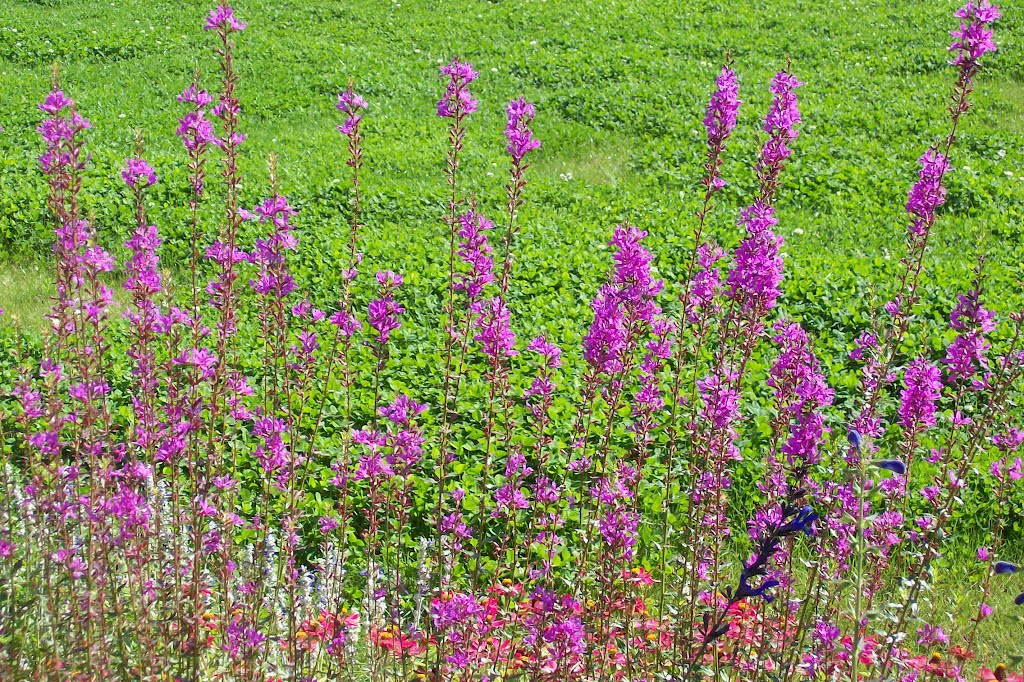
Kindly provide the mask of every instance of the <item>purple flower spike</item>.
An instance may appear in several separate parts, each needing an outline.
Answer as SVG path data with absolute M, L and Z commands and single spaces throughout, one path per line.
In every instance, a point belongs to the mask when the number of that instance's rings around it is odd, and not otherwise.
M 518 353 L 514 350 L 515 336 L 510 327 L 510 311 L 506 302 L 499 296 L 495 296 L 482 302 L 475 307 L 479 309 L 476 325 L 479 331 L 473 339 L 483 345 L 482 349 L 492 366 L 497 366 L 500 357 L 513 357 Z
M 156 183 L 157 177 L 151 166 L 144 160 L 140 158 L 130 158 L 125 161 L 125 166 L 121 174 L 122 178 L 130 188 L 135 189 L 141 182 L 143 186 L 150 186 Z
M 198 108 L 204 108 L 211 104 L 213 100 L 212 96 L 205 90 L 199 89 L 195 83 L 189 86 L 178 95 L 177 100 L 183 103 L 189 103 L 193 104 Z
M 766 203 L 770 203 L 774 195 L 782 165 L 793 153 L 788 144 L 800 134 L 795 127 L 802 122 L 797 102 L 796 89 L 803 85 L 795 76 L 780 70 L 772 80 L 770 89 L 774 96 L 762 128 L 770 136 L 760 151 L 756 168 L 761 186 L 761 198 Z
M 962 67 L 976 67 L 978 61 L 984 54 L 995 51 L 997 48 L 992 38 L 992 31 L 988 26 L 1003 16 L 997 5 L 990 4 L 987 0 L 976 3 L 972 0 L 955 12 L 955 16 L 962 20 L 958 29 L 950 33 L 954 39 L 948 50 L 954 55 L 951 64 Z
M 728 138 L 735 128 L 737 119 L 737 113 L 741 102 L 738 98 L 738 80 L 734 70 L 727 66 L 723 66 L 722 70 L 716 81 L 716 89 L 710 98 L 703 124 L 707 130 L 708 144 L 713 147 L 720 146 Z
M 885 460 L 878 460 L 873 463 L 879 468 L 887 470 L 901 476 L 906 474 L 906 465 L 901 460 L 895 459 L 889 459 Z
M 440 69 L 442 76 L 448 77 L 448 83 L 444 96 L 437 102 L 437 113 L 438 117 L 459 119 L 463 116 L 472 113 L 477 110 L 477 100 L 472 98 L 468 88 L 469 84 L 478 76 L 470 64 L 461 62 L 456 59 Z
M 391 271 L 376 272 L 376 278 L 379 285 L 378 292 L 378 297 L 370 302 L 368 308 L 369 325 L 373 328 L 375 342 L 382 347 L 388 344 L 391 333 L 401 327 L 399 316 L 406 311 L 394 298 L 394 294 L 403 283 L 403 278 L 398 274 Z
M 851 429 L 848 432 L 847 439 L 850 445 L 852 445 L 855 449 L 860 450 L 862 443 L 862 438 L 860 434 L 857 430 Z
M 38 105 L 38 108 L 45 113 L 52 115 L 56 115 L 66 108 L 73 106 L 74 102 L 69 98 L 60 90 L 54 90 L 50 92 L 42 103 Z
M 208 15 L 204 29 L 207 30 L 220 30 L 229 33 L 235 31 L 240 31 L 246 28 L 246 24 L 235 17 L 232 8 L 228 5 L 219 5 Z
M 161 291 L 161 278 L 158 268 L 158 259 L 155 251 L 161 243 L 156 227 L 143 225 L 138 228 L 131 238 L 124 245 L 133 253 L 126 265 L 127 277 L 123 286 L 128 291 L 135 292 L 141 297 L 151 297 Z
M 347 90 L 339 94 L 336 108 L 347 116 L 343 124 L 336 127 L 344 136 L 352 136 L 357 129 L 362 117 L 362 112 L 366 110 L 367 106 L 367 102 L 350 87 Z
M 778 222 L 773 208 L 767 204 L 758 202 L 742 210 L 740 224 L 746 228 L 747 236 L 736 249 L 733 268 L 729 273 L 726 283 L 728 287 L 727 295 L 741 304 L 744 312 L 761 314 L 773 308 L 780 294 L 780 287 L 783 277 L 783 261 L 780 251 L 783 240 L 771 230 Z
M 535 115 L 535 108 L 533 104 L 525 101 L 522 97 L 510 102 L 507 108 L 508 121 L 505 133 L 508 140 L 507 150 L 517 164 L 521 162 L 526 153 L 540 147 L 541 143 L 534 137 L 530 127 Z
M 781 138 L 785 141 L 795 139 L 799 133 L 795 127 L 802 122 L 797 103 L 795 90 L 803 84 L 794 75 L 780 70 L 772 80 L 770 90 L 774 96 L 763 126 L 764 131 Z
M 935 219 L 936 211 L 945 201 L 946 189 L 942 184 L 943 177 L 950 168 L 949 161 L 945 156 L 934 149 L 929 149 L 919 160 L 921 167 L 919 174 L 919 180 L 909 192 L 906 209 L 915 220 L 910 229 L 913 235 L 921 236 L 927 233 Z
M 1020 569 L 1018 565 L 1005 561 L 997 561 L 994 565 L 994 573 L 998 575 L 1005 574 L 1010 574 L 1018 572 Z
M 942 386 L 941 373 L 937 366 L 919 358 L 908 366 L 905 373 L 905 387 L 901 394 L 900 416 L 899 423 L 906 431 L 914 431 L 936 425 L 936 403 L 939 398 Z
M 487 240 L 487 232 L 493 228 L 493 223 L 482 214 L 471 209 L 460 217 L 458 234 L 461 239 L 458 249 L 458 257 L 468 265 L 468 273 L 456 273 L 455 287 L 456 291 L 465 291 L 471 304 L 479 299 L 486 285 L 493 281 L 493 263 L 491 255 L 492 249 Z

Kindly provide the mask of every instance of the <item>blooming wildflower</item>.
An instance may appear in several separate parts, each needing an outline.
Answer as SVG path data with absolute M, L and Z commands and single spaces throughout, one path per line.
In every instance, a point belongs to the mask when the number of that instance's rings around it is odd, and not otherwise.
M 547 366 L 553 368 L 558 368 L 561 363 L 561 349 L 556 345 L 550 342 L 542 335 L 531 340 L 527 347 L 527 350 L 537 353 L 543 357 Z
M 338 100 L 335 106 L 341 112 L 346 115 L 345 121 L 341 124 L 336 127 L 342 135 L 349 136 L 353 135 L 362 119 L 362 113 L 367 107 L 367 102 L 350 87 L 346 90 L 338 95 Z
M 917 629 L 918 636 L 919 634 L 918 644 L 925 647 L 930 647 L 939 644 L 948 644 L 949 640 L 948 636 L 940 626 L 933 626 L 925 623 L 922 627 Z
M 906 210 L 915 219 L 910 228 L 911 233 L 916 236 L 922 236 L 927 233 L 935 219 L 936 209 L 944 203 L 946 194 L 946 189 L 942 184 L 943 177 L 950 168 L 949 160 L 942 154 L 932 147 L 918 160 L 921 165 L 918 182 L 914 184 L 909 193 L 906 205 Z
M 530 127 L 535 115 L 535 109 L 533 104 L 525 101 L 522 97 L 509 102 L 507 109 L 508 118 L 505 133 L 508 143 L 506 148 L 514 163 L 519 164 L 527 153 L 540 147 L 540 141 L 534 137 Z
M 497 363 L 499 358 L 515 356 L 515 336 L 510 327 L 510 310 L 503 298 L 499 296 L 494 296 L 482 303 L 477 309 L 478 316 L 476 325 L 479 332 L 474 336 L 474 340 L 482 344 L 482 351 L 494 367 Z
M 1024 675 L 1016 673 L 1011 673 L 1007 671 L 1006 665 L 999 663 L 994 669 L 982 668 L 979 670 L 978 679 L 982 682 L 1024 682 Z
M 954 665 L 952 661 L 945 661 L 939 653 L 935 652 L 928 656 L 923 655 L 912 658 L 906 661 L 906 665 L 913 670 L 922 672 L 926 674 L 932 679 L 962 679 L 959 675 L 959 669 Z
M 427 647 L 422 637 L 402 632 L 397 625 L 390 625 L 383 629 L 376 626 L 370 627 L 370 640 L 373 645 L 378 647 L 401 659 L 417 656 L 425 651 Z
M 201 109 L 187 113 L 180 121 L 176 133 L 188 151 L 195 152 L 208 144 L 216 141 L 212 122 L 205 118 L 204 113 Z
M 799 463 L 813 464 L 818 461 L 818 449 L 825 431 L 822 409 L 832 404 L 833 392 L 827 385 L 808 337 L 799 324 L 781 321 L 775 324 L 776 333 L 772 340 L 780 346 L 780 352 L 772 366 L 767 384 L 773 389 L 779 405 L 793 416 L 789 436 L 781 448 L 791 465 Z
M 328 319 L 331 324 L 338 328 L 338 333 L 343 337 L 351 337 L 354 333 L 362 328 L 362 323 L 356 318 L 354 314 L 340 310 L 332 314 Z
M 986 354 L 991 346 L 983 335 L 986 329 L 991 329 L 991 318 L 980 314 L 972 319 L 977 326 L 970 329 L 963 329 L 948 347 L 944 361 L 947 370 L 948 380 L 952 383 L 965 384 L 976 390 L 984 387 L 988 374 L 988 361 Z M 952 318 L 956 320 L 954 324 L 964 327 L 967 317 Z
M 405 312 L 404 307 L 397 303 L 394 298 L 394 291 L 403 284 L 403 278 L 399 274 L 389 271 L 385 271 L 376 273 L 376 278 L 379 284 L 380 296 L 370 302 L 368 308 L 368 318 L 370 326 L 374 329 L 376 341 L 381 344 L 387 344 L 392 332 L 400 328 L 399 315 Z
M 393 402 L 380 408 L 379 414 L 395 424 L 401 426 L 408 426 L 410 420 L 420 415 L 429 408 L 426 404 L 418 403 L 411 399 L 406 394 L 400 394 L 395 398 Z
M 616 264 L 611 283 L 604 285 L 591 304 L 594 314 L 593 322 L 583 340 L 584 358 L 596 370 L 612 376 L 624 366 L 626 352 L 635 341 L 632 331 L 637 323 L 650 324 L 659 309 L 653 300 L 662 289 L 663 283 L 653 278 L 650 269 L 652 254 L 640 244 L 648 233 L 627 224 L 617 226 L 609 245 L 617 247 L 614 257 Z
M 473 113 L 477 108 L 477 100 L 471 97 L 468 87 L 470 83 L 476 79 L 477 75 L 470 64 L 453 59 L 453 61 L 440 69 L 442 75 L 448 78 L 445 94 L 437 103 L 437 116 L 447 118 L 458 118 L 464 115 Z
M 144 181 L 144 186 L 154 185 L 157 180 L 156 174 L 152 168 L 146 161 L 140 158 L 130 158 L 125 161 L 125 166 L 121 173 L 123 180 L 130 188 L 135 189 L 140 182 Z
M 811 535 L 813 523 L 819 518 L 810 506 L 798 508 L 784 505 L 777 519 L 765 531 L 757 542 L 757 550 L 750 561 L 746 563 L 741 573 L 737 589 L 727 588 L 726 593 L 730 606 L 744 599 L 761 596 L 766 602 L 771 602 L 774 597 L 766 592 L 780 585 L 779 579 L 766 578 L 768 563 L 780 549 L 782 540 L 799 533 Z M 749 581 L 759 577 L 766 577 L 758 587 L 752 587 Z M 707 638 L 716 638 L 723 633 L 708 633 Z
M 636 513 L 619 510 L 613 510 L 602 517 L 598 523 L 598 529 L 608 548 L 620 550 L 626 562 L 632 560 L 635 545 L 637 541 L 637 534 L 639 518 Z
M 742 210 L 740 223 L 747 231 L 747 236 L 736 249 L 734 256 L 734 265 L 727 278 L 727 295 L 741 305 L 746 313 L 758 316 L 773 308 L 780 293 L 779 287 L 783 277 L 783 261 L 779 251 L 783 242 L 782 237 L 775 234 L 771 228 L 779 222 L 771 206 L 758 202 Z
M 55 89 L 46 95 L 46 97 L 43 102 L 38 105 L 38 108 L 45 113 L 52 115 L 56 115 L 62 112 L 63 110 L 74 106 L 74 102 L 59 89 Z
M 792 150 L 787 145 L 799 135 L 796 127 L 801 121 L 795 90 L 802 85 L 795 76 L 784 71 L 779 71 L 771 81 L 770 89 L 773 94 L 773 99 L 763 124 L 763 130 L 769 134 L 769 138 L 760 151 L 756 168 L 761 186 L 761 200 L 769 204 L 773 197 L 777 180 L 782 168 L 782 163 L 791 156 Z
M 283 299 L 295 290 L 296 285 L 287 267 L 286 252 L 296 250 L 298 242 L 289 220 L 296 212 L 288 203 L 285 197 L 276 195 L 255 206 L 252 214 L 245 213 L 247 217 L 257 220 L 262 224 L 271 224 L 273 231 L 268 238 L 256 238 L 252 254 L 247 259 L 258 267 L 258 277 L 250 281 L 250 285 L 258 294 Z
M 855 341 L 855 348 L 848 356 L 853 360 L 860 361 L 864 359 L 864 352 L 878 348 L 878 341 L 875 335 L 868 331 L 863 331 Z
M 975 328 L 984 333 L 992 332 L 995 328 L 995 313 L 984 308 L 981 303 L 981 293 L 976 287 L 963 294 L 958 294 L 958 301 L 950 315 L 950 328 L 960 332 L 970 331 Z
M 161 276 L 158 269 L 158 259 L 156 255 L 156 250 L 161 243 L 156 227 L 143 225 L 138 228 L 131 238 L 124 245 L 133 253 L 126 265 L 127 277 L 123 286 L 126 290 L 134 292 L 143 297 L 149 297 L 161 291 Z
M 969 0 L 964 6 L 955 12 L 955 16 L 963 20 L 957 30 L 950 32 L 954 40 L 948 50 L 955 55 L 951 63 L 962 68 L 967 67 L 976 67 L 979 59 L 985 54 L 996 50 L 996 46 L 992 38 L 992 31 L 989 25 L 1003 16 L 997 5 L 990 4 L 987 0 Z
M 454 286 L 457 291 L 464 291 L 471 302 L 477 301 L 486 285 L 493 281 L 493 262 L 491 254 L 493 250 L 487 239 L 487 232 L 493 229 L 493 223 L 481 213 L 471 209 L 459 218 L 458 235 L 460 239 L 457 256 L 470 267 L 468 273 L 457 273 Z
M 721 288 L 721 274 L 717 265 L 726 255 L 724 250 L 712 242 L 706 241 L 697 246 L 696 261 L 696 269 L 690 284 L 687 315 L 688 320 L 692 323 L 697 323 L 699 313 L 711 314 L 717 312 L 718 308 L 717 298 Z
M 230 5 L 218 5 L 208 16 L 204 28 L 206 30 L 218 30 L 228 33 L 235 31 L 240 31 L 246 29 L 246 24 L 236 18 Z
M 904 376 L 905 387 L 901 393 L 900 415 L 899 424 L 906 430 L 911 431 L 934 426 L 935 422 L 936 403 L 942 387 L 941 374 L 938 367 L 918 357 L 908 366 Z
M 730 136 L 736 125 L 738 109 L 742 101 L 737 98 L 739 85 L 735 71 L 728 66 L 724 66 L 716 80 L 716 88 L 710 99 L 703 123 L 706 129 L 709 147 L 719 146 Z
M 712 375 L 698 381 L 698 389 L 703 405 L 701 416 L 706 419 L 717 428 L 724 429 L 730 426 L 739 415 L 739 392 L 731 387 L 735 379 L 735 373 L 727 373 L 723 376 Z
M 874 465 L 878 467 L 892 472 L 901 476 L 906 474 L 906 465 L 901 460 L 895 459 L 888 459 L 886 460 L 878 460 L 874 462 Z

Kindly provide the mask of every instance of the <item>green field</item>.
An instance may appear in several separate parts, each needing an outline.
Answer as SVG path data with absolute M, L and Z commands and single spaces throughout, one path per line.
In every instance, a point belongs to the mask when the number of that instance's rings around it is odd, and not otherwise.
M 431 106 L 439 94 L 438 63 L 458 54 L 482 72 L 474 88 L 482 107 L 471 120 L 464 176 L 484 209 L 498 212 L 504 177 L 501 131 L 505 101 L 520 94 L 536 101 L 542 149 L 537 153 L 525 217 L 518 294 L 533 301 L 526 325 L 549 326 L 564 316 L 583 320 L 595 280 L 607 263 L 601 248 L 615 223 L 626 219 L 650 231 L 660 271 L 671 282 L 688 250 L 703 141 L 700 121 L 716 70 L 731 49 L 741 80 L 741 128 L 728 153 L 725 178 L 730 181 L 713 226 L 725 243 L 737 241 L 736 208 L 750 196 L 756 125 L 768 102 L 767 80 L 788 58 L 805 85 L 800 91 L 804 126 L 778 202 L 788 261 L 785 309 L 844 345 L 861 323 L 871 280 L 884 287 L 900 256 L 905 222 L 902 205 L 921 152 L 946 131 L 943 109 L 952 78 L 944 48 L 952 25 L 952 2 L 833 2 L 467 2 L 458 4 L 407 2 L 241 2 L 237 9 L 251 27 L 239 39 L 249 199 L 265 193 L 265 155 L 279 153 L 283 187 L 299 208 L 305 266 L 298 274 L 315 297 L 329 300 L 346 195 L 333 95 L 351 79 L 371 104 L 367 117 L 366 250 L 369 268 L 388 267 L 411 274 L 418 296 L 428 298 L 441 261 L 444 127 Z M 49 236 L 34 155 L 38 153 L 36 104 L 47 90 L 51 63 L 61 63 L 61 80 L 96 127 L 90 138 L 94 164 L 86 183 L 86 203 L 106 244 L 119 245 L 128 234 L 131 210 L 116 171 L 132 149 L 133 129 L 141 129 L 162 182 L 153 193 L 152 216 L 170 242 L 164 257 L 180 259 L 185 251 L 183 153 L 173 133 L 181 108 L 173 99 L 199 69 L 211 87 L 216 79 L 210 36 L 198 30 L 207 2 L 9 1 L 0 8 L 0 226 L 0 254 L 21 261 L 44 255 Z M 1017 288 L 1024 174 L 1024 48 L 1010 37 L 1024 32 L 1024 11 L 1009 2 L 996 35 L 1001 46 L 978 83 L 976 110 L 968 116 L 949 181 L 950 194 L 928 261 L 928 296 L 940 314 L 953 293 L 964 286 L 979 251 L 987 252 L 995 307 L 1007 309 Z M 579 329 L 551 329 L 566 341 Z
M 333 97 L 351 80 L 367 100 L 363 270 L 394 269 L 407 277 L 402 299 L 409 313 L 389 380 L 394 389 L 437 391 L 428 378 L 439 357 L 439 315 L 447 271 L 444 177 L 445 123 L 433 114 L 442 86 L 436 69 L 456 54 L 481 71 L 473 89 L 481 110 L 471 117 L 462 177 L 484 211 L 498 217 L 503 209 L 506 162 L 502 132 L 505 102 L 520 94 L 537 103 L 536 133 L 544 145 L 533 157 L 512 295 L 515 332 L 523 339 L 543 332 L 564 346 L 570 367 L 579 367 L 579 339 L 591 318 L 589 303 L 611 260 L 606 245 L 614 225 L 625 220 L 648 230 L 659 273 L 673 292 L 689 257 L 705 139 L 700 122 L 716 73 L 730 51 L 741 80 L 740 126 L 726 153 L 725 180 L 710 227 L 725 247 L 740 241 L 735 218 L 757 188 L 752 171 L 771 75 L 788 62 L 805 85 L 799 91 L 804 122 L 777 201 L 788 266 L 780 314 L 796 317 L 813 333 L 838 393 L 834 419 L 840 424 L 856 381 L 845 357 L 875 308 L 893 294 L 907 221 L 903 206 L 924 149 L 947 133 L 946 105 L 954 76 L 945 50 L 954 2 L 756 0 L 751 2 L 507 0 L 450 3 L 382 0 L 240 0 L 233 6 L 250 27 L 239 38 L 246 205 L 268 194 L 266 155 L 278 154 L 282 189 L 296 208 L 300 251 L 293 269 L 302 289 L 325 309 L 335 300 L 345 244 L 349 186 Z M 117 174 L 140 129 L 160 182 L 150 192 L 150 217 L 165 239 L 163 257 L 172 277 L 189 254 L 185 154 L 173 131 L 184 108 L 174 99 L 198 71 L 205 87 L 218 87 L 212 37 L 199 29 L 210 3 L 193 0 L 4 0 L 0 7 L 0 287 L 1 328 L 39 332 L 47 302 L 50 228 L 36 156 L 42 148 L 34 131 L 55 62 L 64 88 L 93 124 L 83 200 L 103 243 L 121 257 L 132 224 L 132 203 Z M 912 346 L 924 327 L 943 324 L 956 295 L 968 287 L 973 266 L 984 254 L 988 306 L 1004 314 L 1024 302 L 1021 269 L 1024 202 L 1024 1 L 1007 0 L 996 30 L 1000 50 L 988 60 L 952 158 L 949 191 L 926 258 L 923 313 L 908 342 Z M 1019 627 L 1008 614 L 986 627 L 984 645 L 1004 656 L 1019 650 Z M 217 201 L 209 201 L 202 215 L 210 242 L 220 216 Z M 959 592 L 939 592 L 934 602 L 955 613 Z M 1011 596 L 999 595 L 1000 614 L 1012 611 Z M 1011 529 L 1020 535 L 1024 521 L 1017 513 Z

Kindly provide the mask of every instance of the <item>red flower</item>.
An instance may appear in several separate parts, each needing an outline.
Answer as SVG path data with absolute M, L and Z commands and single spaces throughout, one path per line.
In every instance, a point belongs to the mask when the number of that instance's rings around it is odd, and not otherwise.
M 979 679 L 983 682 L 1024 682 L 1024 675 L 1017 673 L 1008 673 L 1005 664 L 998 664 L 995 669 L 983 668 L 979 670 Z
M 370 631 L 370 639 L 373 644 L 386 650 L 402 658 L 418 655 L 426 651 L 426 645 L 422 637 L 407 635 L 401 632 L 397 626 L 392 625 L 382 629 L 373 626 Z
M 967 650 L 959 645 L 954 645 L 950 650 L 950 652 L 957 660 L 962 661 L 974 660 L 975 654 L 973 651 Z
M 957 668 L 950 662 L 943 660 L 941 655 L 937 652 L 928 657 L 923 655 L 912 658 L 905 662 L 912 669 L 924 672 L 939 679 L 954 679 L 957 675 Z

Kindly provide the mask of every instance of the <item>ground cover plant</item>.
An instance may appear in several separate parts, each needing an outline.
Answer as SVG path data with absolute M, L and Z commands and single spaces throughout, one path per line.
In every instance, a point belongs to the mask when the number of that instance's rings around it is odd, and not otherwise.
M 970 283 L 948 308 L 945 332 L 928 323 L 922 283 L 926 258 L 982 63 L 991 57 L 998 7 L 972 1 L 954 14 L 945 132 L 920 154 L 918 175 L 902 204 L 908 229 L 890 298 L 878 304 L 849 354 L 860 374 L 843 403 L 798 316 L 778 310 L 784 268 L 776 205 L 803 136 L 794 65 L 771 76 L 747 197 L 726 250 L 707 227 L 738 166 L 727 164 L 741 109 L 737 71 L 730 57 L 718 72 L 702 124 L 706 143 L 692 235 L 673 283 L 658 278 L 646 231 L 625 221 L 612 229 L 606 275 L 589 297 L 578 365 L 563 364 L 562 349 L 547 336 L 523 337 L 518 321 L 531 315 L 529 297 L 512 295 L 522 269 L 523 211 L 530 198 L 538 109 L 522 97 L 507 102 L 504 207 L 467 188 L 467 157 L 478 112 L 478 72 L 459 58 L 443 63 L 435 115 L 446 125 L 445 197 L 437 218 L 446 277 L 433 296 L 409 296 L 404 272 L 364 267 L 366 127 L 374 108 L 353 84 L 336 95 L 338 153 L 344 160 L 344 236 L 329 307 L 311 300 L 293 277 L 302 219 L 282 191 L 278 158 L 267 158 L 266 199 L 244 202 L 246 137 L 236 49 L 252 30 L 225 5 L 205 19 L 219 65 L 219 81 L 198 77 L 178 95 L 186 185 L 178 271 L 160 268 L 162 241 L 148 198 L 162 185 L 139 132 L 120 173 L 133 224 L 119 268 L 82 203 L 89 177 L 91 125 L 54 74 L 52 89 L 38 108 L 46 208 L 52 228 L 57 293 L 41 348 L 15 335 L 5 370 L 14 389 L 4 413 L 2 671 L 13 679 L 649 679 L 1013 679 L 1005 666 L 976 658 L 979 633 L 994 611 L 1024 603 L 1006 541 L 1017 510 L 1023 432 L 1014 427 L 1022 359 L 1019 311 L 998 318 L 988 305 L 989 264 L 979 257 Z M 973 559 L 961 573 L 969 614 L 952 619 L 934 586 L 951 550 L 968 545 Z M 439 334 L 421 333 L 407 323 L 417 305 L 439 320 Z M 984 537 L 956 537 L 963 510 Z M 986 515 L 969 504 L 987 496 Z M 760 416 L 749 429 L 743 411 Z M 423 369 L 402 375 L 403 362 Z

